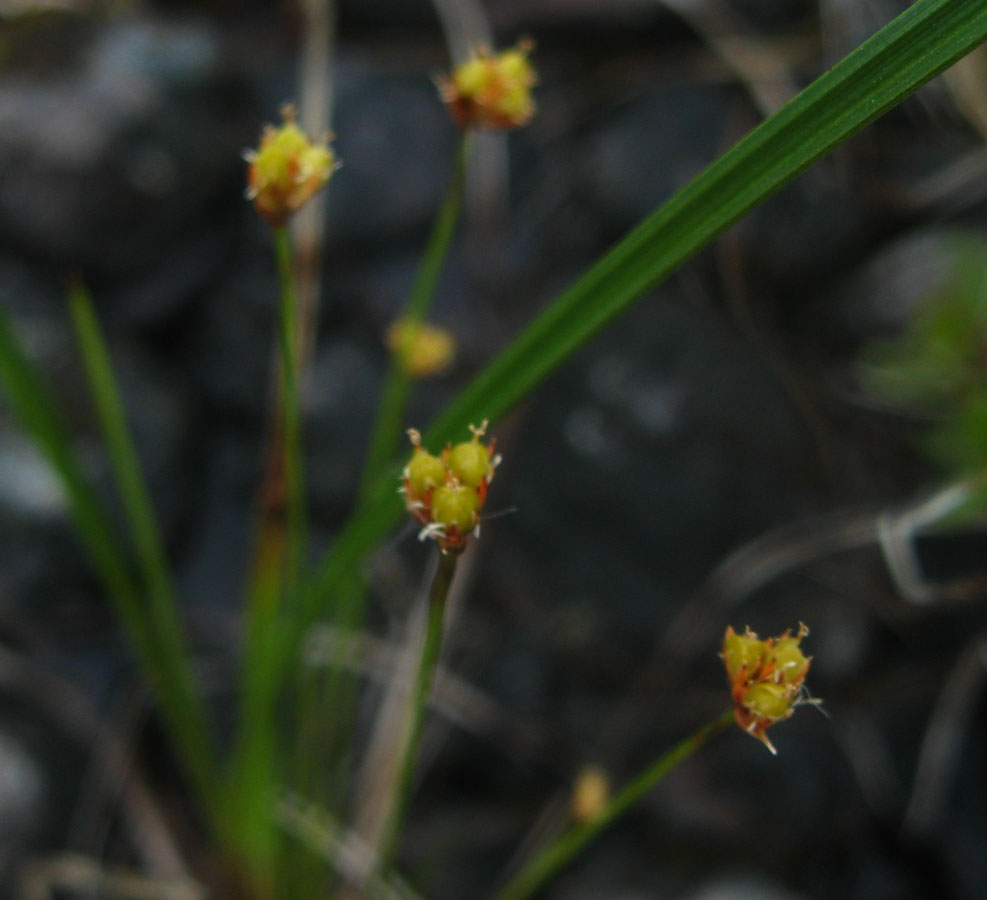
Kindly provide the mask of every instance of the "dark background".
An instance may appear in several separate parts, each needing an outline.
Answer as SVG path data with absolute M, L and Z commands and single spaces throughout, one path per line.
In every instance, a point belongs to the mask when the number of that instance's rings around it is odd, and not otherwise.
M 584 764 L 602 765 L 619 782 L 728 703 L 717 651 L 726 624 L 767 634 L 809 623 L 810 685 L 829 717 L 807 708 L 773 732 L 779 757 L 732 729 L 657 789 L 544 894 L 553 898 L 978 898 L 986 879 L 983 548 L 977 529 L 914 541 L 921 579 L 904 584 L 876 543 L 876 523 L 947 483 L 914 449 L 925 423 L 873 403 L 859 387 L 854 362 L 866 342 L 901 328 L 914 304 L 950 276 L 949 234 L 985 232 L 987 84 L 982 56 L 972 62 L 973 86 L 940 78 L 775 196 L 594 340 L 495 431 L 504 457 L 487 510 L 516 510 L 486 523 L 466 565 L 444 660 L 483 700 L 434 717 L 426 734 L 424 779 L 411 814 L 402 864 L 433 900 L 487 896 L 547 803 L 560 804 Z M 63 396 L 94 478 L 109 485 L 64 306 L 65 277 L 81 272 L 101 312 L 178 576 L 205 682 L 218 704 L 230 694 L 250 512 L 263 467 L 277 281 L 267 229 L 243 199 L 243 152 L 286 99 L 296 98 L 304 15 L 289 2 L 160 2 L 23 11 L 11 2 L 0 6 L 0 296 L 28 347 Z M 436 299 L 434 319 L 454 333 L 460 350 L 453 370 L 416 391 L 409 423 L 423 425 L 514 333 L 607 247 L 789 96 L 901 10 L 901 1 L 713 0 L 686 5 L 686 19 L 653 0 L 491 0 L 482 7 L 500 47 L 525 34 L 535 38 L 539 115 L 520 133 L 479 141 L 466 213 Z M 67 523 L 58 487 L 0 405 L 0 882 L 4 896 L 26 897 L 29 879 L 70 852 L 139 869 L 143 856 L 133 847 L 134 780 L 113 774 L 112 748 L 134 752 L 154 806 L 179 811 L 184 803 L 130 656 Z M 340 0 L 331 60 L 334 146 L 344 164 L 328 188 L 318 321 L 304 406 L 317 548 L 325 548 L 350 509 L 386 359 L 382 335 L 405 301 L 456 141 L 431 79 L 450 64 L 445 33 L 425 0 Z M 430 554 L 406 531 L 374 560 L 374 633 L 397 636 Z

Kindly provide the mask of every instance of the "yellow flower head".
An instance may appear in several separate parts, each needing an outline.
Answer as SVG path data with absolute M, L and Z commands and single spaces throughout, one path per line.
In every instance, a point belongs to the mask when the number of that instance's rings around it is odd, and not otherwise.
M 253 201 L 256 211 L 273 227 L 280 227 L 318 191 L 326 184 L 337 165 L 333 152 L 328 145 L 328 134 L 321 143 L 313 143 L 295 124 L 295 111 L 293 105 L 287 104 L 281 110 L 284 123 L 279 129 L 269 125 L 265 127 L 259 147 L 244 154 L 248 164 L 247 183 L 247 198 Z
M 414 428 L 408 431 L 414 450 L 403 472 L 401 489 L 409 512 L 422 527 L 420 539 L 434 538 L 444 553 L 462 553 L 470 535 L 478 532 L 480 514 L 486 499 L 488 487 L 501 458 L 494 453 L 494 440 L 486 445 L 479 440 L 485 433 L 486 422 L 479 428 L 472 427 L 473 439 L 446 447 L 439 456 L 431 455 L 421 444 L 421 436 Z
M 512 129 L 526 124 L 534 115 L 535 105 L 531 91 L 538 78 L 528 58 L 533 45 L 530 40 L 522 40 L 513 48 L 494 55 L 487 49 L 480 48 L 464 63 L 455 68 L 450 77 L 439 80 L 440 93 L 454 120 L 461 129 L 480 128 L 500 130 Z
M 776 750 L 766 734 L 767 727 L 790 717 L 799 704 L 820 702 L 807 695 L 804 682 L 812 659 L 801 652 L 801 641 L 810 631 L 801 623 L 797 635 L 793 637 L 790 630 L 775 638 L 761 639 L 748 628 L 743 634 L 737 634 L 731 626 L 726 629 L 721 653 L 734 703 L 734 717 L 741 728 L 763 743 L 774 754 Z

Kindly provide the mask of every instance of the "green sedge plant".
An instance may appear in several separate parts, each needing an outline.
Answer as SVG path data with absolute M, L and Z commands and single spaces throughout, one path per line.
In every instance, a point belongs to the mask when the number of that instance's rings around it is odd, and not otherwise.
M 987 38 L 987 0 L 919 0 L 718 159 L 599 259 L 516 337 L 414 442 L 410 456 L 399 448 L 414 373 L 406 364 L 420 335 L 456 227 L 473 129 L 522 126 L 534 112 L 531 89 L 535 79 L 526 42 L 502 54 L 480 51 L 439 85 L 460 135 L 452 175 L 403 318 L 409 326 L 398 336 L 355 510 L 320 560 L 309 557 L 299 384 L 299 338 L 288 218 L 328 181 L 336 162 L 327 142 L 313 142 L 295 125 L 290 109 L 281 128 L 270 128 L 249 160 L 249 196 L 270 227 L 281 286 L 276 322 L 279 388 L 268 479 L 258 520 L 246 602 L 239 717 L 229 752 L 221 753 L 206 702 L 199 692 L 167 560 L 92 302 L 79 281 L 70 289 L 69 306 L 126 520 L 127 538 L 122 539 L 78 460 L 58 402 L 22 347 L 8 318 L 0 314 L 0 379 L 11 407 L 61 480 L 82 543 L 152 685 L 176 755 L 228 871 L 227 892 L 251 900 L 324 898 L 332 885 L 370 897 L 416 897 L 393 866 L 407 808 L 427 695 L 441 649 L 444 609 L 459 555 L 468 547 L 496 465 L 496 455 L 475 422 L 495 424 L 593 336 L 734 222 L 833 149 Z M 401 518 L 400 484 L 406 509 L 436 546 L 437 564 L 427 605 L 428 623 L 411 691 L 388 817 L 372 843 L 357 854 L 347 836 L 346 803 L 332 803 L 310 766 L 335 764 L 303 752 L 300 770 L 289 763 L 311 718 L 335 708 L 303 673 L 302 646 L 313 625 L 324 620 L 352 629 L 362 626 L 361 565 Z M 722 648 L 732 708 L 665 753 L 587 818 L 533 856 L 514 879 L 492 891 L 493 900 L 519 900 L 534 895 L 615 819 L 731 720 L 771 748 L 764 731 L 809 701 L 803 682 L 810 662 L 799 649 L 806 629 L 765 641 L 728 630 Z M 296 711 L 295 728 L 284 729 L 286 707 Z M 320 687 L 336 693 L 340 681 L 329 678 Z

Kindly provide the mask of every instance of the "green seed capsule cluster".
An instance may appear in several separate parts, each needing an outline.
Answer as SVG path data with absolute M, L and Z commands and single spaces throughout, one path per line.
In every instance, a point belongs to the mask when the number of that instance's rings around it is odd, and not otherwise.
M 734 716 L 740 727 L 765 744 L 772 753 L 777 752 L 765 732 L 768 727 L 791 716 L 795 707 L 806 700 L 804 683 L 811 661 L 801 650 L 801 641 L 808 633 L 808 628 L 802 623 L 796 636 L 787 631 L 778 637 L 762 640 L 748 628 L 743 634 L 737 634 L 731 626 L 726 629 L 721 653 L 734 701 Z
M 447 445 L 440 455 L 433 455 L 422 446 L 419 433 L 413 429 L 408 432 L 415 449 L 403 472 L 402 487 L 408 510 L 422 526 L 421 538 L 434 537 L 444 552 L 462 552 L 470 535 L 476 531 L 489 484 L 500 458 L 494 455 L 494 442 L 485 445 L 480 439 L 484 434 L 486 423 L 479 428 L 472 428 L 473 439 L 453 445 Z

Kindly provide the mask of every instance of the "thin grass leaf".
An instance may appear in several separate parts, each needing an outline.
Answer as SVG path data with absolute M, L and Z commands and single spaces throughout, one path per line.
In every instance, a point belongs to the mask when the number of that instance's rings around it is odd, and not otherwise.
M 139 605 L 138 592 L 123 547 L 114 533 L 103 505 L 83 473 L 64 422 L 65 418 L 47 383 L 25 353 L 5 311 L 0 306 L 0 382 L 5 392 L 12 411 L 57 476 L 69 507 L 69 512 L 81 542 L 96 572 L 138 648 L 146 652 L 146 629 Z
M 211 813 L 219 811 L 214 750 L 203 704 L 196 688 L 190 665 L 190 658 L 168 564 L 153 508 L 129 430 L 123 406 L 103 336 L 88 291 L 78 282 L 74 282 L 69 289 L 69 305 L 95 405 L 147 595 L 139 610 L 127 610 L 131 618 L 139 617 L 141 630 L 146 629 L 151 657 L 148 661 L 149 674 L 158 691 L 169 729 L 184 764 Z

